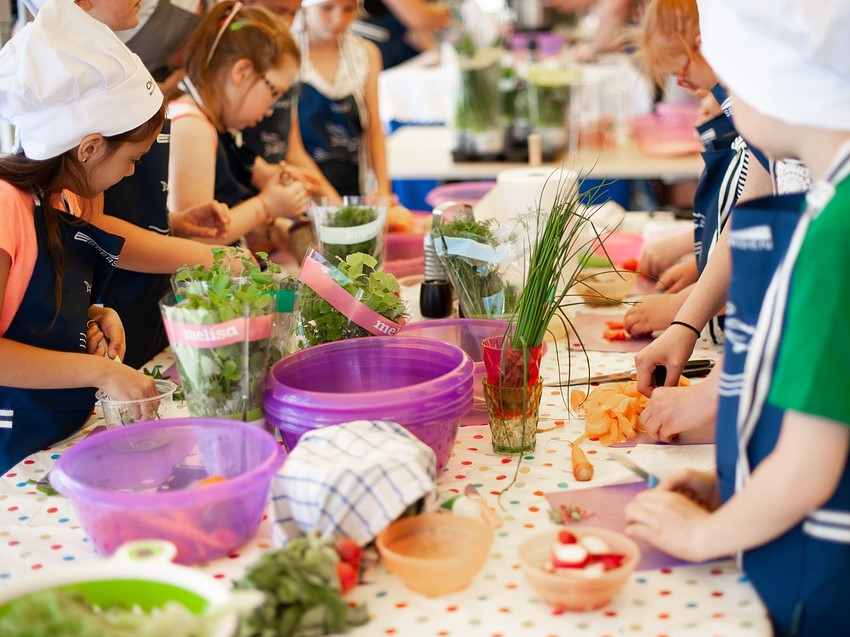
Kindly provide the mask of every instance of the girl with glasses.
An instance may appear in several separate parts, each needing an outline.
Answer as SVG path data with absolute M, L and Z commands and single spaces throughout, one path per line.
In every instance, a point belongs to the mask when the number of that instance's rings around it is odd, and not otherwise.
M 280 99 L 295 80 L 300 58 L 297 46 L 280 18 L 263 8 L 243 6 L 241 2 L 224 2 L 212 7 L 187 43 L 185 53 L 186 75 L 180 85 L 185 94 L 170 103 L 171 135 L 169 171 L 169 209 L 181 209 L 213 198 L 230 206 L 231 224 L 223 241 L 234 242 L 252 231 L 264 236 L 277 217 L 299 215 L 306 209 L 308 188 L 277 165 L 271 165 L 259 156 L 248 163 L 241 148 L 241 130 L 257 124 L 269 114 L 274 103 Z

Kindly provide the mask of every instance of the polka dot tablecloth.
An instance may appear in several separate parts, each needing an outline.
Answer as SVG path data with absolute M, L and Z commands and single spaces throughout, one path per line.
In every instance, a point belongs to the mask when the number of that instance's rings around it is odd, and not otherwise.
M 348 596 L 368 605 L 371 622 L 349 634 L 355 637 L 399 636 L 408 637 L 602 637 L 618 635 L 645 636 L 753 637 L 771 634 L 763 607 L 749 582 L 732 560 L 635 573 L 617 597 L 608 605 L 594 612 L 562 612 L 545 605 L 524 580 L 517 559 L 517 548 L 527 537 L 549 528 L 547 492 L 581 488 L 570 472 L 568 441 L 577 438 L 583 430 L 583 421 L 569 415 L 565 402 L 567 391 L 546 387 L 541 407 L 541 420 L 536 451 L 520 458 L 493 454 L 489 430 L 486 426 L 461 427 L 450 463 L 437 482 L 440 495 L 446 498 L 472 482 L 502 516 L 505 524 L 496 531 L 491 557 L 468 589 L 458 593 L 431 599 L 407 590 L 402 583 L 379 566 L 367 571 L 361 584 Z M 96 412 L 82 433 L 54 447 L 31 456 L 0 478 L 0 586 L 14 586 L 15 580 L 33 572 L 101 559 L 92 549 L 69 501 L 61 496 L 43 496 L 33 486 L 63 452 L 100 422 Z M 227 580 L 240 577 L 244 569 L 272 545 L 270 523 L 264 519 L 254 539 L 227 558 L 195 567 L 217 578 Z M 583 486 L 599 486 L 632 480 L 626 471 L 614 462 L 602 462 L 598 442 L 582 444 L 595 467 L 595 479 Z M 590 354 L 590 368 L 592 375 L 630 370 L 633 366 L 632 354 Z M 551 346 L 540 372 L 545 379 L 557 378 L 556 359 L 566 371 L 566 343 L 560 343 L 557 349 Z M 695 356 L 715 359 L 719 350 L 701 341 Z M 583 356 L 572 354 L 572 374 L 582 374 Z M 172 360 L 165 353 L 154 362 L 169 366 Z

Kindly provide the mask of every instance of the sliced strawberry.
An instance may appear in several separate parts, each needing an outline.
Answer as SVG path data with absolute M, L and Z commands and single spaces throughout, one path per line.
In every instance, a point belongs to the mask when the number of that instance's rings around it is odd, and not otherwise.
M 620 330 L 624 329 L 624 323 L 621 321 L 617 321 L 609 320 L 605 322 L 607 327 L 613 330 Z
M 558 544 L 553 547 L 552 552 L 552 562 L 556 568 L 582 568 L 587 564 L 589 556 L 587 550 L 578 543 L 572 544 Z
M 558 542 L 562 544 L 575 544 L 577 541 L 577 537 L 571 532 L 565 529 L 558 531 Z
M 622 270 L 637 271 L 638 267 L 638 261 L 632 258 L 624 260 L 620 266 Z
M 609 341 L 624 341 L 629 340 L 630 336 L 625 330 L 621 329 L 606 329 L 603 334 L 603 338 Z
M 582 536 L 580 541 L 581 545 L 592 555 L 599 554 L 606 554 L 610 553 L 610 549 L 606 541 L 595 535 L 589 534 Z
M 608 553 L 592 555 L 588 558 L 591 564 L 601 564 L 604 568 L 605 571 L 612 570 L 621 566 L 625 558 L 625 554 L 613 553 Z

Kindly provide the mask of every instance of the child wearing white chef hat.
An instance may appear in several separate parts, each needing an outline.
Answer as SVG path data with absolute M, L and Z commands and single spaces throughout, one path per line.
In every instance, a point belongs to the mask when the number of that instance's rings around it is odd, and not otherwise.
M 149 149 L 164 121 L 164 99 L 146 69 L 109 29 L 73 6 L 70 0 L 49 0 L 34 21 L 23 29 L 0 51 L 0 117 L 17 127 L 22 149 L 19 153 L 0 157 L 0 246 L 0 361 L 0 470 L 6 470 L 27 455 L 71 435 L 87 420 L 93 406 L 95 387 L 116 398 L 133 399 L 156 395 L 152 379 L 106 357 L 86 355 L 87 321 L 97 321 L 109 339 L 113 355 L 124 355 L 123 328 L 115 312 L 94 305 L 118 258 L 124 240 L 86 223 L 87 201 L 134 171 L 134 163 Z
M 850 224 L 850 2 L 843 0 L 713 0 L 700 5 L 703 54 L 732 93 L 737 130 L 772 157 L 798 157 L 811 171 L 814 183 L 804 201 L 786 195 L 755 201 L 735 208 L 729 240 L 733 266 L 727 318 L 727 339 L 717 426 L 717 476 L 692 473 L 671 477 L 627 506 L 628 532 L 683 558 L 702 560 L 742 551 L 742 565 L 767 606 L 776 635 L 818 636 L 847 634 L 845 605 L 850 593 L 850 469 L 847 462 L 850 445 L 850 330 L 845 328 L 850 311 L 850 253 L 846 250 Z

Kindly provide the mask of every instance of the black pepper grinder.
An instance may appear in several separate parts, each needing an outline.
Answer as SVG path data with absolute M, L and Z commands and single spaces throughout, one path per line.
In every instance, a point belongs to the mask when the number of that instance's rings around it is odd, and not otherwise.
M 426 318 L 442 318 L 450 316 L 452 312 L 452 287 L 444 267 L 436 253 L 433 241 L 440 241 L 435 229 L 446 218 L 472 218 L 472 209 L 469 205 L 448 201 L 434 208 L 432 215 L 432 230 L 425 233 L 423 240 L 424 262 L 424 280 L 420 288 L 420 314 Z

